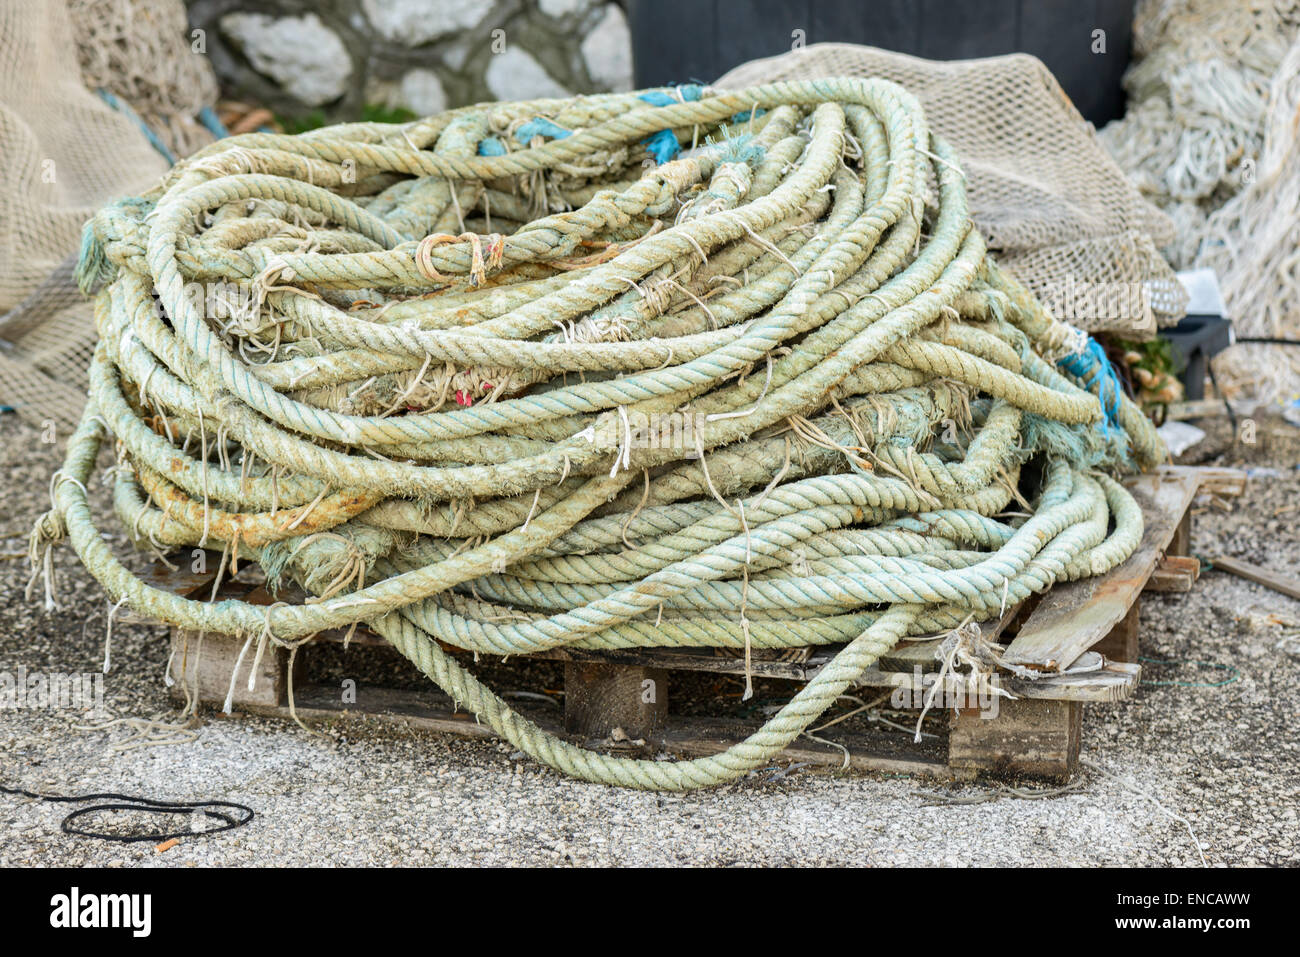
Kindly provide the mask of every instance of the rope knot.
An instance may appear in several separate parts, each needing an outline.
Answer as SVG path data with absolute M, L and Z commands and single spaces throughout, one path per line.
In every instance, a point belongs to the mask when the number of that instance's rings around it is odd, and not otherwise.
M 31 575 L 25 589 L 25 599 L 30 601 L 37 580 L 43 578 L 44 586 L 44 606 L 47 611 L 55 611 L 58 607 L 55 597 L 56 586 L 53 564 L 53 549 L 68 536 L 67 524 L 58 509 L 51 509 L 42 514 L 35 523 L 29 538 L 28 556 L 31 568 Z
M 471 288 L 485 283 L 489 271 L 495 271 L 501 267 L 504 257 L 506 236 L 498 233 L 489 234 L 486 238 L 486 257 L 484 253 L 484 237 L 474 232 L 464 232 L 458 235 L 441 233 L 428 235 L 418 243 L 415 254 L 415 260 L 417 267 L 425 278 L 437 282 L 447 282 L 448 278 L 439 272 L 433 264 L 432 251 L 436 246 L 469 241 L 471 247 L 471 263 L 469 274 Z

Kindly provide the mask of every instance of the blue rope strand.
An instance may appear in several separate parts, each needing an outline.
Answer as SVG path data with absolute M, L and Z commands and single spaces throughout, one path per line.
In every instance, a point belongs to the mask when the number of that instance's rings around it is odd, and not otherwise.
M 99 88 L 96 92 L 105 103 L 114 109 L 133 121 L 145 136 L 152 147 L 167 160 L 170 165 L 174 165 L 176 161 L 174 156 L 158 136 L 140 117 L 130 106 L 105 89 Z
M 698 101 L 703 93 L 703 87 L 697 84 L 687 84 L 675 87 L 676 96 L 664 90 L 653 90 L 640 94 L 638 98 L 656 107 L 666 106 L 685 101 Z M 660 130 L 642 142 L 657 164 L 661 165 L 674 159 L 680 151 L 680 146 L 672 130 Z
M 1086 387 L 1097 395 L 1102 405 L 1105 416 L 1099 427 L 1108 438 L 1113 430 L 1119 430 L 1119 416 L 1122 387 L 1114 368 L 1101 345 L 1092 336 L 1087 336 L 1087 343 L 1084 351 L 1070 354 L 1057 360 L 1057 365 L 1081 380 Z

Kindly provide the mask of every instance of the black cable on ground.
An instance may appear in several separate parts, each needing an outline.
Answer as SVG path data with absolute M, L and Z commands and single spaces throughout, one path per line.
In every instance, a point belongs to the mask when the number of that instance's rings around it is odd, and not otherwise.
M 1236 436 L 1238 431 L 1237 419 L 1229 401 L 1220 388 L 1213 370 L 1213 357 L 1207 357 L 1206 366 L 1206 370 L 1212 386 L 1217 394 L 1221 397 L 1229 420 L 1230 426 L 1233 436 Z
M 137 842 L 148 841 L 159 843 L 175 838 L 204 836 L 238 828 L 252 821 L 255 815 L 252 809 L 242 804 L 224 801 L 168 802 L 110 792 L 70 796 L 46 794 L 0 785 L 0 792 L 55 803 L 81 803 L 91 801 L 106 802 L 75 810 L 63 819 L 61 829 L 66 834 L 119 842 Z M 128 812 L 132 811 L 150 814 L 191 814 L 199 810 L 207 817 L 223 823 L 198 831 L 184 830 L 136 835 L 82 829 L 74 826 L 74 822 L 89 815 L 102 812 Z

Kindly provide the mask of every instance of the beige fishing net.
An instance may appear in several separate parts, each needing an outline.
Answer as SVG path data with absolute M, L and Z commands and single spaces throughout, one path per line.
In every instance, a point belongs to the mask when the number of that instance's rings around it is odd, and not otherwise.
M 218 80 L 203 50 L 203 37 L 192 37 L 182 0 L 67 0 L 84 85 L 91 90 L 103 88 L 127 103 L 176 158 L 186 156 L 214 140 L 213 135 L 196 119 L 200 111 L 217 103 Z
M 1125 116 L 1100 130 L 1099 139 L 1142 193 L 1171 216 L 1179 230 L 1166 251 L 1175 268 L 1191 268 L 1205 238 L 1205 218 L 1244 188 L 1254 178 L 1264 139 L 1271 86 L 1300 26 L 1300 3 L 1295 0 L 1145 0 L 1138 8 L 1134 23 L 1134 60 L 1123 80 L 1130 102 Z
M 1223 296 L 1239 337 L 1276 337 L 1300 341 L 1300 43 L 1295 43 L 1281 64 L 1272 84 L 1257 174 L 1250 183 L 1207 218 L 1203 228 L 1204 241 L 1193 264 L 1213 269 L 1219 277 Z M 1241 344 L 1230 349 L 1215 364 L 1219 384 L 1233 395 L 1293 404 L 1300 396 L 1300 347 Z
M 1133 338 L 1150 338 L 1157 326 L 1172 325 L 1183 315 L 1187 297 L 1157 248 L 1173 239 L 1173 223 L 1140 195 L 1099 143 L 1091 126 L 1084 120 L 1046 67 L 1036 58 L 1022 54 L 976 60 L 936 62 L 860 45 L 819 44 L 778 56 L 743 64 L 724 75 L 716 85 L 735 89 L 763 82 L 841 75 L 878 76 L 900 83 L 922 101 L 932 128 L 955 146 L 964 170 L 974 218 L 999 261 L 1063 318 L 1088 331 L 1116 331 Z
M 71 280 L 83 222 L 107 201 L 144 190 L 162 177 L 168 165 L 129 116 L 110 107 L 88 88 L 105 87 L 130 106 L 170 148 L 183 153 L 211 140 L 191 119 L 200 100 L 215 96 L 216 86 L 205 58 L 191 52 L 181 0 L 0 0 L 0 401 L 33 423 L 53 422 L 65 435 L 79 417 L 85 394 L 85 371 L 95 339 L 88 306 Z

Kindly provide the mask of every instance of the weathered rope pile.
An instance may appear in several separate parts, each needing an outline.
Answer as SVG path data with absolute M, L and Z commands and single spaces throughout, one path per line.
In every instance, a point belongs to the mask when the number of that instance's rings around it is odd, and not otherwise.
M 246 660 L 361 621 L 385 637 L 451 696 L 523 751 L 571 776 L 628 786 L 680 789 L 729 781 L 775 756 L 898 639 L 983 619 L 1054 582 L 1103 572 L 1132 553 L 1142 532 L 1140 509 L 1107 472 L 1157 461 L 1164 451 L 1148 422 L 1118 391 L 1093 343 L 1053 319 L 989 261 L 968 216 L 958 157 L 928 131 L 917 101 L 887 81 L 844 79 L 773 84 L 721 96 L 699 88 L 471 107 L 403 126 L 347 125 L 295 137 L 256 133 L 219 142 L 178 165 L 153 193 L 102 210 L 88 233 L 81 275 L 100 290 L 94 308 L 101 341 L 90 371 L 91 401 L 53 486 L 54 506 L 33 532 L 33 561 L 48 571 L 50 546 L 66 537 L 114 601 L 189 629 L 244 636 Z M 604 756 L 541 731 L 489 691 L 440 642 L 480 654 L 517 655 L 560 646 L 773 648 L 848 642 L 832 661 L 755 735 L 718 756 L 672 763 Z M 274 584 L 292 578 L 314 597 L 302 604 L 192 601 L 149 587 L 118 563 L 93 522 L 85 491 L 101 444 L 113 437 L 115 513 L 143 548 L 224 547 L 230 565 L 256 559 Z M 230 308 L 213 306 L 212 284 L 235 284 Z

